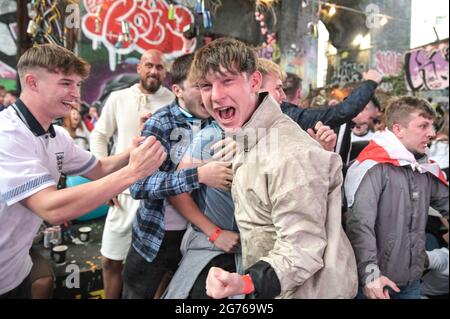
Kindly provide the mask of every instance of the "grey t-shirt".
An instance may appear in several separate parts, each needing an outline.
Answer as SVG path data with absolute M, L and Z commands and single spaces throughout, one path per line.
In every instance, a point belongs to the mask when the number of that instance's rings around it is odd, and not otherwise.
M 238 231 L 238 229 L 234 215 L 234 204 L 230 192 L 226 192 L 219 189 L 202 185 L 200 188 L 195 190 L 192 194 L 194 200 L 207 217 L 219 227 L 226 230 Z M 223 138 L 223 132 L 216 122 L 213 122 L 203 129 L 194 137 L 193 142 L 187 151 L 191 158 L 198 160 L 206 161 L 210 160 L 212 156 L 210 148 L 214 144 Z

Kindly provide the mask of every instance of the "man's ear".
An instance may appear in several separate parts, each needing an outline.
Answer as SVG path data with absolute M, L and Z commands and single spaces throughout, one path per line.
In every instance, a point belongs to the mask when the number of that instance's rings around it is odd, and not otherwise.
M 258 93 L 259 93 L 260 90 L 262 85 L 262 75 L 257 69 L 250 77 L 250 81 L 251 87 L 253 92 Z
M 392 127 L 392 131 L 396 137 L 400 139 L 403 138 L 404 134 L 403 126 L 402 125 L 398 123 L 394 123 Z
M 176 96 L 179 100 L 180 99 L 182 98 L 182 94 L 183 90 L 181 86 L 177 84 L 173 84 L 172 87 L 172 91 Z
M 301 99 L 301 92 L 302 92 L 301 88 L 300 88 L 296 90 L 296 99 L 299 100 Z
M 38 80 L 36 75 L 32 73 L 28 73 L 24 75 L 24 82 L 27 88 L 33 91 L 37 92 L 38 90 Z

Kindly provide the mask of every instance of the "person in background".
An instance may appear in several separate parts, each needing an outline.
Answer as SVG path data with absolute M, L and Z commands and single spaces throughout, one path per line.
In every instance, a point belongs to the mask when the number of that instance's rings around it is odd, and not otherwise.
M 97 106 L 94 104 L 92 105 L 90 105 L 88 109 L 88 113 L 85 117 L 84 121 L 87 128 L 90 132 L 92 132 L 99 118 L 99 114 Z
M 166 76 L 166 62 L 161 51 L 152 49 L 144 52 L 137 67 L 137 72 L 140 78 L 139 82 L 128 88 L 112 92 L 102 109 L 102 113 L 91 134 L 90 144 L 92 152 L 98 157 L 102 158 L 108 156 L 108 144 L 112 136 L 117 135 L 114 152 L 121 152 L 132 144 L 132 138 L 140 133 L 141 117 L 147 117 L 163 107 L 168 105 L 174 101 L 174 94 L 161 84 Z M 128 188 L 116 198 L 112 200 L 113 206 L 109 209 L 103 233 L 101 250 L 103 278 L 106 298 L 111 299 L 120 298 L 123 284 L 122 274 L 124 261 L 131 244 L 132 223 L 135 218 L 139 205 L 139 201 L 132 198 Z
M 359 298 L 380 299 L 420 299 L 420 284 L 425 262 L 425 228 L 430 205 L 448 219 L 449 202 L 448 183 L 438 165 L 429 161 L 426 154 L 427 145 L 434 136 L 433 120 L 435 113 L 426 100 L 406 96 L 397 98 L 390 103 L 386 110 L 386 130 L 375 134 L 368 146 L 360 153 L 355 162 L 349 169 L 345 181 L 345 190 L 348 206 L 346 231 L 356 255 L 359 279 Z
M 72 108 L 69 114 L 63 120 L 63 126 L 69 133 L 69 134 L 74 140 L 74 144 L 85 150 L 89 150 L 89 140 L 90 132 L 86 127 L 82 119 L 80 111 L 76 108 Z
M 4 99 L 3 103 L 5 107 L 6 107 L 15 103 L 17 99 L 17 93 L 14 91 L 7 91 L 4 97 Z
M 300 103 L 302 86 L 302 79 L 297 75 L 296 74 L 287 72 L 286 77 L 283 82 L 283 89 L 286 95 L 285 101 L 290 103 L 299 107 L 302 107 Z
M 7 107 L 4 104 L 4 97 L 6 93 L 6 90 L 4 86 L 0 85 L 0 111 L 2 111 Z
M 435 139 L 431 142 L 430 149 L 430 159 L 435 161 L 445 173 L 449 176 L 449 115 L 448 111 L 442 111 L 439 122 L 437 126 L 437 133 Z
M 373 134 L 373 133 L 370 129 L 368 124 L 364 123 L 362 124 L 355 124 L 353 128 L 352 129 L 351 138 L 351 142 L 353 143 L 359 141 L 368 141 L 372 138 Z
M 425 272 L 422 278 L 421 290 L 421 294 L 424 298 L 433 299 L 449 299 L 449 255 L 448 244 L 449 240 L 448 223 L 447 221 L 447 232 L 442 236 L 446 246 L 434 249 L 426 252 L 427 256 L 425 267 Z

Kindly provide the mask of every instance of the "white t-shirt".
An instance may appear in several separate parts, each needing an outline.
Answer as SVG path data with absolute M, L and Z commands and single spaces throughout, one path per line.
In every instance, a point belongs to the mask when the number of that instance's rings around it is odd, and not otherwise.
M 62 127 L 54 126 L 55 134 L 53 138 L 47 133 L 37 137 L 25 123 L 23 114 L 17 113 L 15 107 L 9 107 L 8 109 L 0 113 L 0 295 L 10 291 L 20 285 L 30 272 L 33 263 L 28 253 L 42 220 L 39 216 L 20 204 L 21 200 L 57 183 L 62 171 L 68 175 L 81 175 L 89 171 L 96 165 L 97 161 L 93 155 L 75 146 L 73 141 L 67 132 Z
M 369 130 L 366 134 L 362 136 L 359 136 L 355 135 L 352 131 L 351 136 L 351 142 L 366 141 L 370 141 L 372 138 L 374 134 L 374 133 Z
M 429 154 L 429 159 L 433 160 L 438 163 L 441 169 L 450 167 L 449 166 L 449 145 L 448 141 L 433 141 L 430 147 Z

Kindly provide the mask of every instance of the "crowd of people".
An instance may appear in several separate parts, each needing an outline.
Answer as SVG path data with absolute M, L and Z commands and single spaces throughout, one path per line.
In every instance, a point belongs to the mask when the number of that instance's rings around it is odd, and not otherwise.
M 441 110 L 440 117 L 427 101 L 413 96 L 394 97 L 387 105 L 382 105 L 374 94 L 383 77 L 373 69 L 364 73 L 364 81 L 343 100 L 313 108 L 301 107 L 301 78 L 294 74 L 286 73 L 274 62 L 258 57 L 252 48 L 237 40 L 222 38 L 211 42 L 194 53 L 175 58 L 170 70 L 172 81 L 171 91 L 162 85 L 168 69 L 163 53 L 157 50 L 144 51 L 137 67 L 139 83 L 111 93 L 100 112 L 94 105 L 83 118 L 81 114 L 80 84 L 89 74 L 89 64 L 69 51 L 56 45 L 40 45 L 28 50 L 20 57 L 17 68 L 22 89 L 20 97 L 0 113 L 0 298 L 30 298 L 34 256 L 29 254 L 33 239 L 43 221 L 57 225 L 82 215 L 105 202 L 111 203 L 104 227 L 101 249 L 104 290 L 107 298 L 145 299 L 262 298 L 448 298 L 448 181 L 448 112 Z M 93 181 L 67 189 L 57 189 L 61 175 L 83 175 Z M 63 117 L 62 128 L 51 123 Z

